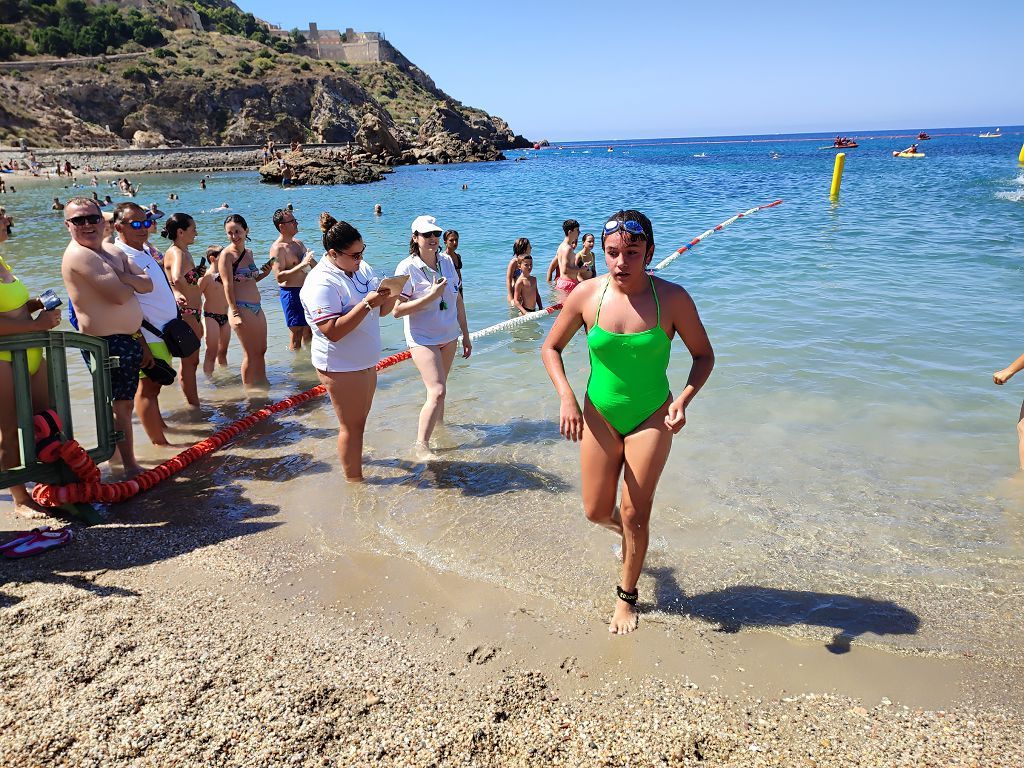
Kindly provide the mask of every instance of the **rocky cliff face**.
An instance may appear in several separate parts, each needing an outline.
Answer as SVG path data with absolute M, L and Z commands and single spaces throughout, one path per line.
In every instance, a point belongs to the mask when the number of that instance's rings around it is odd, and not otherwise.
M 137 135 L 148 145 L 191 146 L 261 144 L 270 138 L 278 142 L 352 143 L 382 164 L 501 159 L 501 149 L 530 146 L 524 137 L 515 135 L 505 121 L 460 104 L 435 86 L 428 76 L 411 64 L 348 65 L 275 52 L 252 40 L 191 29 L 183 18 L 183 28 L 168 33 L 168 44 L 157 52 L 128 60 L 97 60 L 87 65 L 0 73 L 0 138 L 10 142 L 24 136 L 34 146 L 129 146 Z

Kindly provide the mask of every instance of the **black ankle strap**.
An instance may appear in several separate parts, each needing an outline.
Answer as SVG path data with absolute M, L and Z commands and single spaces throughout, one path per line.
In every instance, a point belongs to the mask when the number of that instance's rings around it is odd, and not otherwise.
M 638 589 L 635 588 L 631 593 L 624 590 L 619 586 L 617 586 L 616 591 L 618 598 L 631 605 L 635 605 L 638 599 Z

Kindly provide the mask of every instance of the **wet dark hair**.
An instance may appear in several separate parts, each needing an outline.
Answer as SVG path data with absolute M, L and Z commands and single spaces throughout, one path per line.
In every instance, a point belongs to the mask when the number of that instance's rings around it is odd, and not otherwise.
M 568 235 L 572 230 L 580 228 L 579 222 L 573 219 L 569 219 L 564 221 L 562 226 L 564 234 Z
M 272 218 L 272 222 L 277 230 L 280 231 L 280 226 L 283 221 L 285 215 L 292 212 L 290 207 L 285 209 L 280 208 L 274 211 Z
M 333 250 L 339 253 L 353 243 L 362 239 L 361 235 L 357 229 L 345 221 L 338 221 L 325 211 L 320 217 L 321 227 L 324 231 L 322 242 L 325 251 Z
M 180 232 L 186 230 L 194 223 L 194 219 L 190 215 L 183 213 L 175 213 L 169 217 L 160 233 L 163 238 L 174 241 Z
M 589 232 L 582 235 L 582 239 L 585 241 L 587 237 L 589 237 L 594 240 L 597 241 L 593 233 L 589 233 Z
M 223 226 L 226 226 L 230 223 L 235 223 L 239 225 L 248 232 L 249 227 L 244 217 L 236 213 L 232 213 L 227 216 L 223 222 Z
M 516 257 L 520 257 L 524 255 L 531 246 L 529 239 L 524 237 L 520 237 L 513 243 L 513 255 Z
M 621 210 L 608 217 L 607 221 L 617 221 L 621 222 L 630 221 L 635 221 L 640 224 L 644 232 L 644 237 L 648 245 L 648 251 L 655 246 L 652 223 L 648 217 L 642 213 L 634 209 Z M 603 228 L 601 242 L 603 249 L 606 236 L 605 231 Z M 630 234 L 631 240 L 635 242 L 640 236 Z
M 134 202 L 121 202 L 114 207 L 112 223 L 116 225 L 125 219 L 130 212 L 137 212 L 145 214 L 149 212 Z M 95 205 L 94 201 L 89 201 L 91 202 Z
M 451 229 L 450 230 L 444 231 L 442 235 L 441 241 L 443 242 L 447 240 L 450 235 L 454 235 L 459 239 L 459 234 L 457 230 Z

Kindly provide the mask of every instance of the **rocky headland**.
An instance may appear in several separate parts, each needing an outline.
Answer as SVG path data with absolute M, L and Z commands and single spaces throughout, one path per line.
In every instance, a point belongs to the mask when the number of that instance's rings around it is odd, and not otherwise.
M 333 171 L 336 178 L 362 182 L 374 175 L 374 168 L 408 164 L 503 160 L 502 150 L 532 146 L 502 119 L 463 104 L 438 88 L 429 76 L 395 51 L 394 60 L 356 64 L 318 59 L 237 34 L 226 34 L 198 23 L 190 5 L 164 0 L 147 8 L 162 29 L 163 43 L 148 51 L 130 42 L 113 54 L 49 64 L 29 51 L 0 64 L 0 143 L 49 149 L 46 158 L 75 157 L 84 149 L 168 149 L 168 153 L 117 153 L 115 162 L 71 163 L 106 170 L 162 170 L 170 163 L 177 170 L 210 170 L 221 167 L 258 167 L 262 159 L 251 153 L 242 165 L 232 147 L 259 146 L 270 140 L 278 143 L 350 145 L 347 162 Z M 27 35 L 33 16 L 28 13 L 19 24 L 0 24 L 0 32 Z M 211 163 L 209 158 L 186 156 L 206 148 L 224 150 L 226 163 Z M 118 7 L 135 8 L 138 3 L 120 0 Z M 331 174 L 321 168 L 313 177 L 330 178 Z M 240 13 L 232 3 L 216 4 Z M 5 160 L 14 150 L 0 150 Z

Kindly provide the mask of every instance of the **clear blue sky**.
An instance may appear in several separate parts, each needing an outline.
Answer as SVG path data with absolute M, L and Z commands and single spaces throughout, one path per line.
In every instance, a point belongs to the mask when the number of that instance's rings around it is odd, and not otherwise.
M 1024 69 L 1021 65 L 1024 6 L 1022 0 L 902 2 L 828 2 L 724 0 L 715 3 L 653 0 L 646 2 L 480 2 L 417 3 L 398 0 L 341 4 L 319 0 L 286 3 L 267 0 L 241 0 L 242 9 L 289 29 L 316 21 L 320 27 L 380 32 L 454 98 L 502 117 L 529 139 L 574 140 L 819 131 L 825 134 L 870 129 L 1024 125 Z

